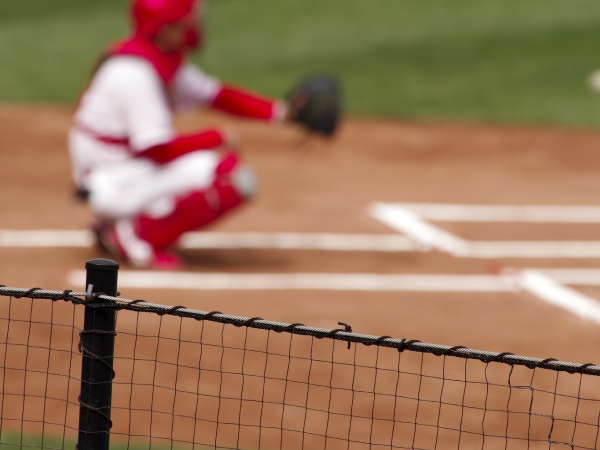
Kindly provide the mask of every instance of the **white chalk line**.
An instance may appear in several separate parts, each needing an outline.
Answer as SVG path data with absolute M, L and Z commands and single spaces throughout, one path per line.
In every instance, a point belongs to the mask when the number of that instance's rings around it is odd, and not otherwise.
M 425 221 L 409 209 L 394 205 L 375 203 L 369 207 L 369 214 L 374 218 L 382 222 L 391 228 L 405 235 L 425 247 L 449 253 L 455 256 L 464 254 L 467 250 L 468 245 L 466 241 L 453 235 L 446 231 Z
M 390 252 L 427 250 L 433 248 L 460 256 L 467 256 L 479 258 L 491 258 L 507 256 L 520 257 L 587 258 L 600 257 L 600 241 L 467 241 L 428 223 L 423 219 L 445 221 L 593 223 L 600 223 L 600 206 L 538 206 L 472 205 L 416 203 L 374 203 L 370 208 L 370 215 L 409 236 L 383 235 L 317 233 L 226 233 L 212 232 L 189 233 L 181 239 L 181 247 L 190 249 L 209 248 L 257 248 L 347 251 L 377 251 Z M 0 247 L 88 247 L 94 244 L 94 234 L 85 230 L 0 230 Z
M 592 321 L 596 323 L 600 324 L 600 303 L 594 299 L 564 285 L 542 272 L 535 270 L 524 270 L 517 274 L 516 279 L 519 287 L 547 303 L 563 309 L 583 319 Z
M 208 233 L 199 232 L 185 234 L 180 241 L 181 248 L 196 249 L 202 248 L 259 249 L 305 250 L 394 252 L 415 251 L 420 247 L 405 236 L 391 235 L 347 234 L 321 233 L 301 233 L 279 232 L 270 233 L 260 232 L 230 233 Z
M 600 269 L 590 268 L 540 268 L 538 269 L 530 269 L 544 274 L 561 283 L 570 285 L 583 286 L 600 286 Z
M 197 289 L 237 290 L 242 289 L 294 289 L 358 290 L 378 290 L 440 292 L 444 291 L 465 292 L 508 292 L 518 290 L 515 286 L 522 285 L 523 274 L 533 273 L 551 279 L 557 283 L 579 286 L 600 286 L 600 269 L 545 268 L 523 269 L 524 270 L 507 269 L 500 275 L 397 274 L 333 273 L 251 274 L 148 271 L 144 270 L 123 270 L 119 272 L 119 285 L 130 287 Z M 85 285 L 85 271 L 75 270 L 68 273 L 68 282 L 74 285 Z
M 449 222 L 505 222 L 546 223 L 600 223 L 600 206 L 546 206 L 484 205 L 444 204 L 426 203 L 389 203 L 388 205 L 407 209 L 427 220 Z
M 477 292 L 481 293 L 502 292 L 515 292 L 514 282 L 510 276 L 483 275 L 430 275 L 416 274 L 388 275 L 359 273 L 345 274 L 303 273 L 281 274 L 238 274 L 149 271 L 133 271 L 121 270 L 119 274 L 119 288 L 206 290 L 314 290 L 341 291 L 436 292 Z M 85 282 L 85 271 L 76 270 L 68 273 L 68 282 L 74 286 L 83 286 Z
M 463 253 L 454 255 L 458 257 L 485 259 L 505 258 L 556 259 L 595 259 L 600 258 L 600 241 L 466 241 L 467 246 Z
M 527 292 L 547 303 L 565 310 L 581 318 L 600 324 L 600 303 L 593 299 L 562 284 L 550 275 L 555 274 L 561 275 L 560 270 L 574 270 L 566 269 L 545 270 L 527 269 L 522 271 L 508 270 L 499 275 L 436 275 L 414 274 L 390 275 L 355 273 L 351 274 L 296 273 L 288 274 L 238 274 L 149 271 L 132 271 L 124 270 L 119 273 L 119 288 L 213 291 L 291 291 L 298 290 L 364 292 L 424 292 L 447 293 L 508 293 Z M 85 283 L 86 273 L 80 269 L 68 273 L 67 280 L 72 286 L 82 287 Z M 576 272 L 562 272 L 563 279 L 575 280 L 580 284 L 591 283 L 598 286 L 598 279 L 591 277 L 591 272 L 585 277 L 575 278 Z
M 180 243 L 180 247 L 186 249 L 266 249 L 299 250 L 348 251 L 398 252 L 417 251 L 420 247 L 405 236 L 393 235 L 342 234 L 324 233 L 261 233 L 257 232 L 235 233 L 205 232 L 193 232 L 183 236 Z M 0 247 L 27 248 L 83 248 L 92 246 L 95 242 L 94 234 L 90 231 L 82 230 L 0 230 Z
M 600 258 L 600 241 L 468 241 L 454 235 L 426 221 L 412 210 L 399 204 L 373 203 L 368 210 L 370 215 L 393 229 L 405 235 L 424 247 L 447 253 L 458 258 L 494 259 L 499 258 L 562 258 L 577 259 Z
M 470 257 L 475 258 L 521 257 L 530 258 L 600 258 L 600 247 L 598 242 L 522 242 L 516 241 L 494 242 L 476 242 L 464 240 L 423 220 L 423 216 L 431 220 L 496 222 L 501 221 L 544 222 L 584 222 L 591 223 L 600 218 L 600 208 L 509 207 L 464 207 L 460 205 L 420 205 L 390 204 L 374 203 L 369 210 L 371 216 L 413 239 L 418 243 L 460 258 Z M 547 303 L 565 310 L 579 317 L 600 324 L 600 302 L 560 283 L 600 285 L 600 270 L 553 269 L 544 271 L 540 270 L 526 270 L 514 272 L 513 279 L 515 287 L 531 294 Z M 561 214 L 570 219 L 565 221 Z
M 198 280 L 193 282 L 194 289 L 203 289 L 205 280 L 208 286 L 216 286 L 215 289 L 224 290 L 231 286 L 239 286 L 234 289 L 245 289 L 244 285 L 253 286 L 263 286 L 269 290 L 271 285 L 278 289 L 282 286 L 295 286 L 299 289 L 312 289 L 316 286 L 330 286 L 330 289 L 341 290 L 379 290 L 383 289 L 427 291 L 436 292 L 447 291 L 467 292 L 473 290 L 479 292 L 493 292 L 514 291 L 514 286 L 519 284 L 521 274 L 527 272 L 540 274 L 562 284 L 578 286 L 600 286 L 600 269 L 546 268 L 532 268 L 522 270 L 508 269 L 500 275 L 394 274 L 375 274 L 355 273 L 351 274 L 319 273 L 271 274 L 250 274 L 175 272 L 137 270 L 123 270 L 119 272 L 119 282 L 134 283 L 136 287 L 153 286 L 170 286 L 181 281 Z M 74 284 L 84 284 L 85 271 L 69 271 L 68 281 Z
M 78 248 L 89 247 L 93 245 L 95 241 L 95 237 L 91 231 L 79 230 L 0 230 L 0 247 L 29 248 L 34 248 L 38 247 L 45 248 Z
M 404 231 L 410 237 L 391 235 L 272 233 L 190 233 L 183 236 L 180 246 L 185 249 L 269 249 L 292 250 L 350 251 L 395 252 L 427 251 L 432 248 L 450 253 L 455 256 L 488 259 L 505 257 L 526 258 L 600 258 L 600 241 L 486 241 L 473 242 L 454 237 L 441 229 L 437 235 L 436 227 L 421 220 L 408 211 L 404 216 L 411 215 L 410 227 L 393 226 L 392 219 L 379 219 L 400 231 Z M 95 239 L 92 232 L 81 230 L 0 230 L 0 247 L 13 248 L 84 248 L 94 246 Z M 426 237 L 422 238 L 415 226 L 426 227 Z M 399 218 L 398 210 L 394 210 L 392 214 Z

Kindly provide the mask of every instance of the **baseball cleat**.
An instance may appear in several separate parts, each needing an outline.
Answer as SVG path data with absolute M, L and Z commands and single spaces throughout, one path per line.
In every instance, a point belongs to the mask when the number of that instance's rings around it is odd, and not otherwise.
M 125 259 L 134 266 L 142 268 L 151 268 L 159 270 L 177 270 L 182 266 L 182 262 L 180 258 L 165 250 L 154 248 L 151 244 L 137 236 L 131 219 L 120 219 L 111 225 L 107 225 L 95 229 L 100 247 L 119 259 Z

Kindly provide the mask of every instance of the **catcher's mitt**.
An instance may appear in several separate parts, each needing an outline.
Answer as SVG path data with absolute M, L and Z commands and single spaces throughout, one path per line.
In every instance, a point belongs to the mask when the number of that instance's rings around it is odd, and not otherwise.
M 330 137 L 335 131 L 341 115 L 341 90 L 339 81 L 333 76 L 322 74 L 309 76 L 301 80 L 292 90 L 288 96 L 291 120 L 299 123 L 312 132 L 319 133 Z

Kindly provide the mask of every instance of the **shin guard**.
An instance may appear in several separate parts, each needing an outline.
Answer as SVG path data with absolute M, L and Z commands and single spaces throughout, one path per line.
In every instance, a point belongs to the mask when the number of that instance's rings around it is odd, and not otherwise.
M 216 169 L 216 180 L 208 190 L 192 192 L 178 199 L 174 211 L 168 216 L 161 218 L 155 218 L 143 215 L 136 220 L 136 232 L 140 238 L 146 241 L 156 248 L 163 249 L 175 243 L 182 234 L 205 227 L 221 217 L 226 213 L 244 203 L 248 196 L 237 188 L 234 178 L 236 170 L 240 168 L 239 160 L 235 154 L 226 154 Z

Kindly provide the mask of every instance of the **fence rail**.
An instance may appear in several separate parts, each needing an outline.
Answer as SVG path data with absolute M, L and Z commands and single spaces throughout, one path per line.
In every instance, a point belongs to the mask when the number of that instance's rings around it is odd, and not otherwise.
M 87 292 L 44 290 L 39 288 L 29 289 L 0 286 L 0 296 L 25 297 L 35 299 L 62 300 L 78 304 L 84 304 L 91 307 L 152 313 L 194 319 L 198 321 L 207 321 L 272 331 L 309 336 L 321 339 L 326 338 L 353 343 L 358 343 L 368 346 L 372 345 L 416 352 L 478 360 L 484 362 L 496 362 L 512 365 L 519 365 L 528 367 L 600 376 L 600 367 L 591 362 L 582 364 L 560 361 L 550 357 L 546 359 L 515 355 L 509 352 L 492 352 L 472 349 L 461 346 L 449 346 L 425 343 L 417 340 L 400 339 L 387 336 L 376 336 L 354 333 L 344 329 L 328 329 L 306 326 L 300 323 L 290 324 L 262 319 L 257 317 L 251 318 L 229 315 L 216 311 L 208 312 L 190 309 L 183 306 L 174 307 L 146 302 L 141 300 L 132 300 L 106 295 L 95 295 L 89 298 Z M 99 301 L 105 302 L 95 304 Z

